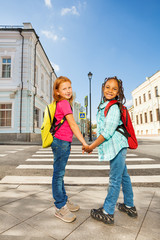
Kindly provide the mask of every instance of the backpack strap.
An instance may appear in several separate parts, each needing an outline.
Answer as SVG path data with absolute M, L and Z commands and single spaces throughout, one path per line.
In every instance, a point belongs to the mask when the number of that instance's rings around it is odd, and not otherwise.
M 127 106 L 126 108 L 123 104 L 122 109 L 122 116 L 125 115 L 126 116 L 125 121 L 125 125 L 128 126 L 128 122 L 129 118 L 128 114 L 129 114 L 127 110 Z M 123 122 L 123 119 L 122 120 Z
M 66 119 L 65 116 L 63 118 L 57 126 L 56 123 L 57 119 L 55 118 L 53 119 L 53 123 L 50 130 L 51 134 L 54 135 L 58 129 L 62 126 Z
M 51 117 L 51 116 L 48 104 L 47 106 L 49 117 L 51 125 L 52 124 L 51 120 L 52 122 Z
M 66 119 L 64 115 L 63 119 L 60 121 L 60 123 L 56 125 L 57 120 L 54 116 L 53 121 L 52 123 L 51 120 L 51 116 L 48 105 L 47 108 L 48 106 L 48 111 L 51 124 L 51 128 L 50 131 L 53 137 L 55 134 L 57 130 L 58 132 L 58 129 L 62 126 Z
M 124 125 L 124 124 L 120 125 L 116 128 L 116 132 L 117 131 L 123 135 L 128 139 L 129 136 L 130 138 L 130 135 L 126 129 Z M 116 100 L 111 100 L 107 105 L 104 111 L 105 118 L 108 112 L 110 107 L 115 104 L 118 104 L 118 101 Z M 124 108 L 123 111 L 126 111 L 126 108 Z M 128 124 L 128 119 L 126 119 L 127 121 Z
M 118 103 L 118 101 L 116 100 L 113 100 L 109 101 L 109 102 L 105 108 L 104 112 L 105 118 L 107 114 L 109 110 L 109 108 L 113 105 Z
M 128 140 L 128 137 L 132 137 L 131 136 L 126 129 L 124 125 L 124 124 L 120 125 L 119 125 L 116 130 L 117 131 L 127 138 Z M 123 131 L 122 132 L 122 130 L 123 130 Z

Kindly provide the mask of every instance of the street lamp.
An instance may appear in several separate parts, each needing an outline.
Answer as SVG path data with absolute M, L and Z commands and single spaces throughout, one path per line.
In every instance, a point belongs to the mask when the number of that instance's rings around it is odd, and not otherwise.
M 91 121 L 91 83 L 92 75 L 94 75 L 90 72 L 88 73 L 89 83 L 89 88 L 90 102 L 90 132 L 89 141 L 92 141 L 92 134 Z

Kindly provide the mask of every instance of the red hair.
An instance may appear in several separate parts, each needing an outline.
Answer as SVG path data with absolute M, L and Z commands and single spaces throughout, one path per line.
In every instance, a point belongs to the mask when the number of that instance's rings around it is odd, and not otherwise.
M 54 101 L 60 101 L 66 99 L 57 94 L 57 90 L 59 89 L 60 85 L 61 84 L 67 82 L 69 82 L 71 85 L 71 80 L 69 78 L 62 76 L 58 77 L 54 82 L 53 89 L 53 97 Z M 69 102 L 72 106 L 73 99 L 73 94 L 69 100 Z

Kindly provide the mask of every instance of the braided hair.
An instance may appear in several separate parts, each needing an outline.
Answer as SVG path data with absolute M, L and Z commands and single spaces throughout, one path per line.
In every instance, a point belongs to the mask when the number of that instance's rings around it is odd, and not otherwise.
M 112 79 L 116 80 L 118 84 L 119 92 L 118 97 L 117 95 L 115 99 L 119 102 L 118 103 L 120 110 L 122 110 L 122 105 L 125 104 L 126 100 L 125 96 L 124 95 L 124 90 L 122 80 L 118 79 L 115 75 L 114 77 L 105 78 L 103 85 L 102 83 L 102 88 L 101 101 L 98 107 L 99 110 L 99 107 L 103 100 L 104 102 L 108 100 L 106 99 L 103 92 L 105 85 L 107 82 L 108 81 Z

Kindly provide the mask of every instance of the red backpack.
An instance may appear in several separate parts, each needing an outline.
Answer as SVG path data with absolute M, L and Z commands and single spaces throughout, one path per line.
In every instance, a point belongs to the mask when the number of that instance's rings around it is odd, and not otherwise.
M 131 119 L 129 113 L 127 109 L 124 105 L 122 105 L 121 118 L 121 119 L 123 123 L 123 125 L 118 126 L 116 130 L 117 131 L 124 135 L 128 140 L 129 148 L 132 149 L 136 149 L 138 146 L 138 144 L 135 134 Z M 104 111 L 105 118 L 107 114 L 110 107 L 114 104 L 118 104 L 118 101 L 116 100 L 111 100 L 107 105 Z M 123 132 L 122 130 L 123 128 Z

